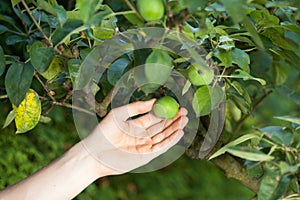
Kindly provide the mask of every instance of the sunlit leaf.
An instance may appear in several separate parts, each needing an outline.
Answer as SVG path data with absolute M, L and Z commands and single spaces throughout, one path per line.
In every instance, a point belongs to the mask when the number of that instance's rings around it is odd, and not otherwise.
M 16 133 L 24 133 L 34 128 L 38 123 L 40 118 L 41 110 L 41 103 L 38 95 L 34 90 L 30 89 L 26 94 L 25 98 L 24 99 L 19 106 L 17 106 L 13 105 L 14 114 L 15 118 L 15 122 L 17 130 Z
M 221 50 L 217 50 L 214 54 L 224 65 L 226 67 L 230 67 L 232 64 L 232 57 L 229 51 Z
M 48 80 L 52 80 L 53 79 L 59 74 L 64 71 L 65 65 L 64 67 L 64 63 L 63 61 L 60 57 L 56 56 L 57 57 L 54 57 L 51 63 L 48 68 L 45 72 L 41 73 L 42 76 Z
M 11 3 L 13 7 L 22 1 L 20 0 L 11 0 Z
M 78 8 L 81 18 L 85 24 L 86 24 L 93 15 L 96 11 L 98 7 L 98 5 L 103 1 L 101 0 L 77 0 L 76 3 L 76 7 Z
M 254 80 L 260 82 L 261 85 L 266 85 L 266 81 L 260 78 L 256 78 L 252 76 L 246 72 L 238 69 L 238 70 L 235 71 L 235 73 L 227 77 L 234 78 L 240 78 L 244 80 Z
M 254 150 L 246 148 L 240 147 L 235 147 L 231 146 L 226 148 L 226 152 L 227 152 L 233 155 L 241 158 L 247 160 L 262 162 L 263 161 L 269 161 L 273 159 L 274 159 L 274 157 L 263 153 L 262 151 Z
M 194 97 L 192 103 L 193 108 L 197 116 L 202 116 L 207 115 L 220 103 L 225 99 L 225 94 L 221 87 L 217 86 L 213 87 L 209 86 L 202 86 L 195 92 Z
M 246 134 L 227 144 L 212 155 L 209 159 L 212 159 L 221 155 L 225 153 L 226 152 L 228 147 L 232 147 L 240 144 L 246 141 L 253 139 L 260 139 L 260 136 L 256 134 Z
M 297 124 L 299 124 L 300 126 L 300 118 L 296 117 L 288 116 L 275 116 L 274 118 L 290 122 Z

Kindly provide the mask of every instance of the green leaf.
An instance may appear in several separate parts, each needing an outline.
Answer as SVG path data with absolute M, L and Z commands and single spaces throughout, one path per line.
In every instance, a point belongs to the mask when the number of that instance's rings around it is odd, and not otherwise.
M 128 21 L 134 25 L 141 26 L 143 23 L 139 17 L 137 17 L 137 15 L 133 13 L 128 13 L 130 14 L 124 14 L 124 16 Z
M 45 72 L 41 73 L 42 76 L 48 80 L 52 80 L 53 79 L 59 74 L 65 70 L 64 62 L 63 61 L 60 57 L 56 56 L 55 56 L 52 61 L 48 68 Z
M 273 159 L 274 157 L 263 153 L 263 152 L 256 150 L 250 149 L 247 147 L 236 147 L 231 146 L 226 148 L 226 152 L 227 152 L 233 155 L 241 158 L 247 160 L 260 162 L 265 161 L 269 161 Z
M 37 3 L 38 7 L 55 16 L 56 16 L 57 12 L 56 14 L 56 11 L 53 6 L 46 1 L 44 0 L 37 0 Z
M 231 16 L 232 17 L 234 22 L 236 23 L 240 22 L 246 17 L 247 13 L 247 4 L 246 0 L 220 0 L 220 1 L 226 8 L 227 13 L 228 11 L 229 16 Z
M 41 114 L 39 121 L 39 122 L 43 123 L 47 123 L 46 124 L 51 122 L 53 120 L 51 118 L 47 116 L 42 116 Z
M 266 126 L 268 127 L 260 128 L 259 130 L 264 133 L 265 133 L 265 135 L 273 141 L 280 145 L 283 145 L 288 146 L 291 144 L 293 137 L 293 135 L 290 130 L 284 127 L 278 126 Z
M 8 29 L 6 26 L 0 25 L 0 34 L 1 34 L 7 31 Z
M 236 64 L 244 71 L 248 73 L 250 73 L 249 63 L 250 65 L 250 59 L 249 55 L 242 50 L 237 48 L 234 48 L 234 49 L 230 51 L 232 59 L 232 62 Z
M 13 107 L 15 118 L 15 122 L 17 129 L 16 133 L 18 134 L 20 133 L 24 133 L 32 129 L 36 126 L 39 121 L 41 113 L 41 103 L 38 95 L 34 90 L 30 89 L 26 94 L 25 98 L 24 99 L 19 106 L 17 106 L 13 105 Z
M 230 67 L 232 64 L 232 57 L 230 52 L 228 51 L 222 50 L 218 50 L 216 51 L 215 51 L 214 55 L 223 63 L 225 67 Z
M 290 165 L 287 163 L 282 161 L 279 163 L 279 167 L 282 175 L 289 174 L 296 174 L 298 172 L 300 165 L 300 163 L 299 163 L 295 165 Z
M 278 25 L 280 21 L 279 18 L 274 15 L 272 15 L 267 11 L 269 10 L 255 10 L 250 13 L 250 15 L 255 22 L 256 22 L 259 27 L 271 27 L 275 25 Z
M 85 24 L 87 23 L 94 14 L 98 8 L 98 5 L 102 3 L 102 0 L 77 0 L 76 3 L 76 7 L 78 8 L 81 18 Z
M 92 17 L 88 22 L 88 26 L 90 27 L 94 26 L 98 26 L 102 20 L 110 14 L 111 14 L 111 10 L 107 9 L 102 11 L 101 11 L 98 13 L 92 16 Z
M 258 193 L 258 200 L 267 200 L 265 199 L 271 200 L 275 200 L 275 198 L 273 198 L 273 196 L 276 190 L 279 185 L 280 179 L 281 179 L 279 170 L 273 167 L 274 168 L 266 168 L 265 166 L 265 173 L 262 180 L 260 184 L 260 187 Z
M 53 33 L 52 38 L 52 42 L 54 46 L 61 43 L 67 38 L 74 33 L 82 31 L 88 28 L 88 27 L 83 26 L 82 21 L 80 20 L 67 20 L 69 21 L 65 22 L 63 26 L 56 29 Z
M 31 64 L 29 63 L 26 64 L 22 63 L 13 63 L 9 68 L 6 75 L 5 80 L 5 86 L 8 96 L 10 100 L 14 105 L 18 106 L 25 97 L 26 93 L 29 89 L 31 84 L 34 72 L 34 70 Z
M 227 151 L 227 148 L 231 147 L 236 146 L 246 141 L 254 139 L 261 139 L 259 138 L 261 137 L 256 134 L 246 134 L 227 144 L 212 155 L 209 159 L 210 160 L 223 154 Z
M 0 47 L 0 76 L 4 73 L 6 66 L 6 60 L 5 62 L 4 52 L 1 46 Z
M 61 26 L 63 26 L 63 25 L 67 20 L 67 13 L 63 6 L 53 6 L 54 9 L 56 13 L 57 18 Z
M 285 61 L 281 59 L 280 62 L 275 62 L 273 65 L 272 71 L 273 73 L 274 81 L 276 85 L 283 85 L 286 81 L 287 80 L 289 75 L 288 73 L 287 66 L 288 64 L 284 62 Z
M 14 110 L 11 110 L 7 116 L 5 122 L 3 126 L 3 128 L 5 128 L 9 125 L 11 124 L 11 123 L 14 119 Z
M 185 9 L 183 8 L 187 8 L 189 12 L 189 13 L 193 13 L 200 10 L 205 8 L 206 4 L 209 1 L 207 0 L 180 0 L 179 2 L 180 10 Z
M 242 78 L 244 80 L 254 80 L 260 82 L 261 85 L 266 85 L 266 81 L 260 78 L 256 78 L 247 73 L 247 72 L 237 69 L 234 74 L 233 74 L 227 77 L 234 78 Z
M 111 65 L 108 69 L 107 74 L 107 78 L 110 84 L 115 85 L 119 81 L 123 74 L 127 66 L 130 64 L 130 60 L 129 60 L 126 58 L 120 58 L 111 64 Z
M 281 86 L 276 87 L 276 91 L 277 91 L 283 96 L 291 100 L 297 104 L 300 105 L 300 93 L 298 93 L 294 90 L 286 86 L 283 85 Z
M 68 62 L 68 70 L 70 74 L 71 82 L 72 80 L 73 85 L 75 85 L 77 77 L 78 77 L 79 67 L 80 69 L 81 60 L 79 59 L 70 59 Z M 75 86 L 74 88 L 76 88 Z
M 187 93 L 190 88 L 192 84 L 191 83 L 189 80 L 187 80 L 182 90 L 182 95 L 186 94 L 186 91 Z
M 210 86 L 202 86 L 195 92 L 194 97 L 192 101 L 192 105 L 195 112 L 197 116 L 202 116 L 207 115 L 220 103 L 225 99 L 225 94 L 221 87 L 217 86 L 214 87 Z
M 248 92 L 239 82 L 235 81 L 234 81 L 229 84 L 244 98 L 249 105 L 250 106 L 252 102 L 250 96 Z
M 230 99 L 229 98 L 226 102 L 226 110 L 227 118 L 233 119 L 233 120 L 237 122 L 238 121 L 241 119 L 242 113 L 241 111 L 234 102 Z
M 34 68 L 40 73 L 42 73 L 46 71 L 51 63 L 55 55 L 55 52 L 53 48 L 45 46 L 47 45 L 43 43 L 38 41 L 39 42 L 35 42 L 30 48 L 30 56 L 31 62 Z
M 145 71 L 145 75 L 149 83 L 153 83 L 158 85 L 162 85 L 166 83 L 166 82 L 170 76 L 172 71 L 172 59 L 169 54 L 165 51 L 159 49 L 155 49 L 147 58 L 146 60 Z
M 242 22 L 244 24 L 244 28 L 249 32 L 252 38 L 255 43 L 260 49 L 264 49 L 264 46 L 262 41 L 257 31 L 255 26 L 254 25 L 247 16 L 246 18 L 243 19 Z
M 300 118 L 288 116 L 275 116 L 274 118 L 290 122 L 297 124 L 299 124 L 300 126 Z
M 22 1 L 20 0 L 11 0 L 12 7 L 13 7 Z

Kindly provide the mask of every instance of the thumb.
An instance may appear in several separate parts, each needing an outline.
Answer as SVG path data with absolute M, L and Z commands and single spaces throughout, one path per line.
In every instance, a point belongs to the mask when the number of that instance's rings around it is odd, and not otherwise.
M 144 101 L 137 101 L 124 106 L 120 107 L 116 109 L 115 110 L 116 113 L 115 114 L 119 116 L 124 121 L 131 117 L 149 112 L 150 112 L 156 99 L 150 99 L 152 100 Z

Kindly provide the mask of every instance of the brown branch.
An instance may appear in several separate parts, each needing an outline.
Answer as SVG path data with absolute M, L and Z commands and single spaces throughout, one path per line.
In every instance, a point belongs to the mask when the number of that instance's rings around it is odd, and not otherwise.
M 25 1 L 26 0 L 21 0 L 22 3 L 30 17 L 33 21 L 36 26 L 43 36 L 46 41 L 47 41 L 50 46 L 52 46 L 52 42 L 47 36 L 39 24 L 34 17 L 28 6 Z
M 94 115 L 94 113 L 79 107 L 75 106 L 74 105 L 62 102 L 52 102 L 54 106 L 55 105 L 56 105 L 65 107 L 77 110 L 91 115 Z
M 250 189 L 254 192 L 257 193 L 259 189 L 259 181 L 255 180 L 252 180 L 248 175 L 246 168 L 241 165 L 238 161 L 231 156 L 226 154 L 221 156 L 220 156 L 213 159 L 212 162 L 217 166 L 223 170 L 225 174 L 228 178 L 232 178 L 237 180 Z
M 36 71 L 34 74 L 35 77 L 39 82 L 42 86 L 46 92 L 47 94 L 53 102 L 56 102 L 56 100 L 53 96 L 52 94 L 51 96 L 51 92 L 48 88 L 39 77 Z
M 97 104 L 95 108 L 95 109 L 97 113 L 100 117 L 104 117 L 107 113 L 107 108 L 111 102 L 112 99 L 114 95 L 118 90 L 118 88 L 114 87 L 114 88 L 110 90 L 110 91 L 106 96 L 102 102 Z
M 254 108 L 250 111 L 253 112 L 263 103 L 263 102 L 272 92 L 273 91 L 267 91 L 269 92 L 265 92 L 265 93 L 257 102 L 253 107 Z M 248 114 L 246 115 L 242 118 L 237 126 L 234 131 L 234 133 L 237 133 L 241 128 L 246 121 L 251 115 L 252 114 Z

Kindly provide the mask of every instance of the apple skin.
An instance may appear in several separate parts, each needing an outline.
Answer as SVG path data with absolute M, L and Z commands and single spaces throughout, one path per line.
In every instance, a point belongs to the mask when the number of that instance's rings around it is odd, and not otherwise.
M 137 7 L 139 12 L 143 18 L 147 21 L 155 21 L 159 20 L 163 17 L 164 13 L 164 5 L 162 1 L 163 0 L 138 0 L 137 3 Z
M 179 109 L 179 105 L 175 99 L 169 96 L 165 96 L 160 98 L 155 102 L 155 103 L 153 107 L 153 111 L 155 115 L 161 118 L 166 119 L 170 119 L 174 118 L 177 114 Z

